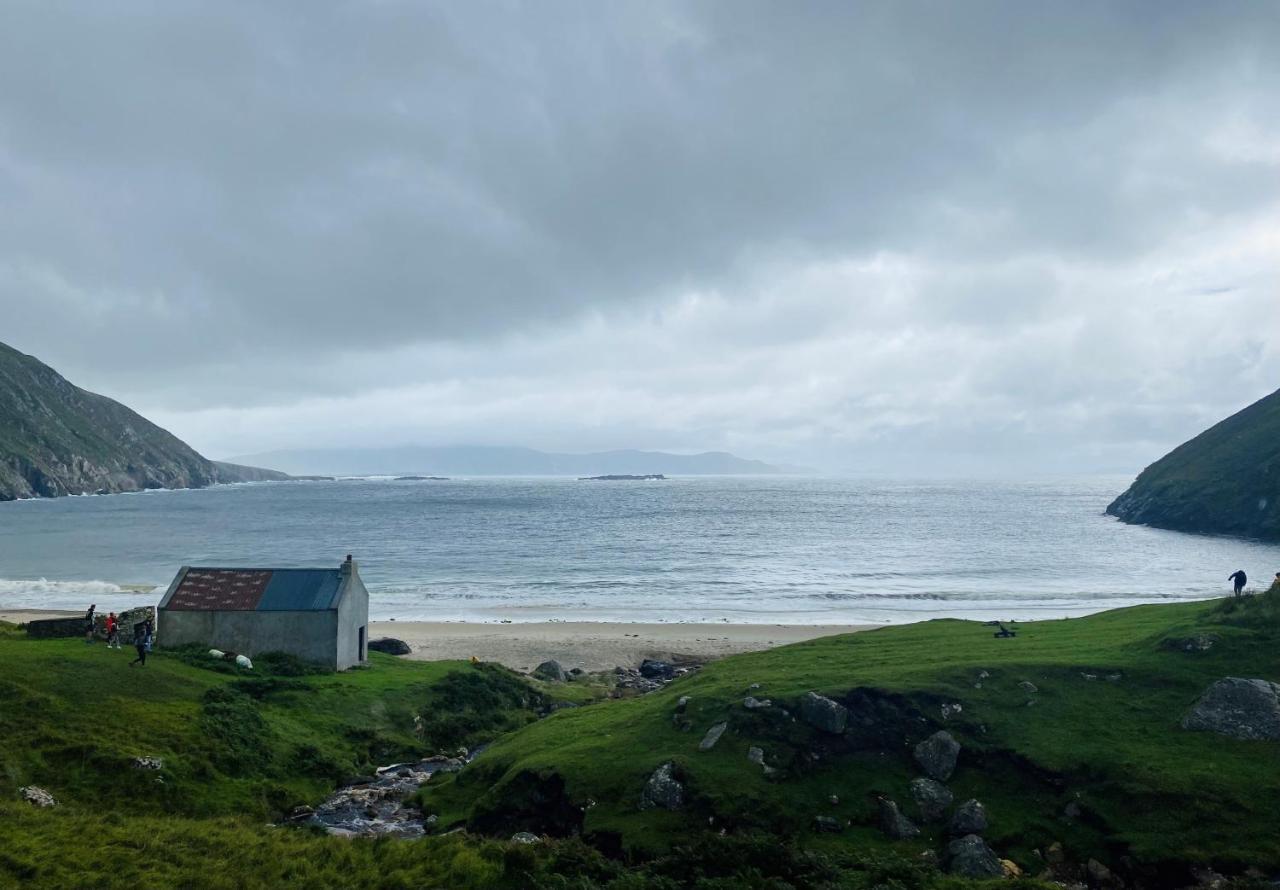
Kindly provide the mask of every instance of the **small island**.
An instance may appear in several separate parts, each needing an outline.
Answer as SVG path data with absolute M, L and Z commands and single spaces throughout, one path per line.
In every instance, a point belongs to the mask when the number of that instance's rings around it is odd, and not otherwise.
M 579 481 L 637 481 L 664 480 L 667 478 L 662 474 L 650 474 L 640 475 L 618 474 L 583 477 L 579 477 Z

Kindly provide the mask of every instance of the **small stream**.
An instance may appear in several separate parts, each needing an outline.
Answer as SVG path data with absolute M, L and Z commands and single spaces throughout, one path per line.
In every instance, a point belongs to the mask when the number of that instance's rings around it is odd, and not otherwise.
M 322 827 L 329 834 L 347 837 L 368 837 L 385 836 L 405 838 L 423 837 L 431 820 L 425 820 L 421 811 L 406 801 L 436 773 L 456 772 L 480 752 L 478 748 L 464 758 L 437 755 L 415 762 L 398 763 L 379 768 L 368 781 L 351 784 L 338 790 L 315 808 L 297 808 L 288 821 L 292 824 L 308 824 Z

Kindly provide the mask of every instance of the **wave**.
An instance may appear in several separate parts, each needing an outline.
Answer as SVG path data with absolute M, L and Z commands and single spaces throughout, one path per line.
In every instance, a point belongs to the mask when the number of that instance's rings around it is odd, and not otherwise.
M 106 608 L 136 606 L 144 599 L 149 603 L 161 589 L 151 585 L 124 585 L 102 580 L 51 580 L 43 577 L 35 579 L 0 579 L 0 607 L 36 609 L 84 609 L 90 602 Z

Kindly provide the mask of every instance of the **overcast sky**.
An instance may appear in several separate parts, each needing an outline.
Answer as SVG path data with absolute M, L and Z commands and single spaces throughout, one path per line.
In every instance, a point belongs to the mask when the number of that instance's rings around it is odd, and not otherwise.
M 484 443 L 576 450 L 618 447 L 713 450 L 857 473 L 1136 471 L 1190 434 L 1280 386 L 1280 5 L 1273 2 L 628 2 L 278 3 L 7 2 L 0 16 L 0 340 L 42 358 L 80 385 L 121 399 L 215 458 L 291 446 Z

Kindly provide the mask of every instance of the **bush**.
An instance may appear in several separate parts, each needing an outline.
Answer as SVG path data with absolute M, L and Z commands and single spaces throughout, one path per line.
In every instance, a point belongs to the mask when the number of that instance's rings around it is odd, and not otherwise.
M 217 687 L 207 691 L 203 696 L 199 721 L 201 730 L 211 746 L 211 759 L 221 771 L 234 775 L 243 775 L 261 771 L 270 762 L 269 729 L 252 698 L 230 687 Z
M 535 710 L 545 706 L 546 698 L 511 671 L 497 665 L 481 663 L 462 670 L 452 671 L 431 688 L 432 699 L 421 715 L 421 734 L 425 742 L 439 750 L 486 741 L 501 732 L 510 731 L 536 718 Z

